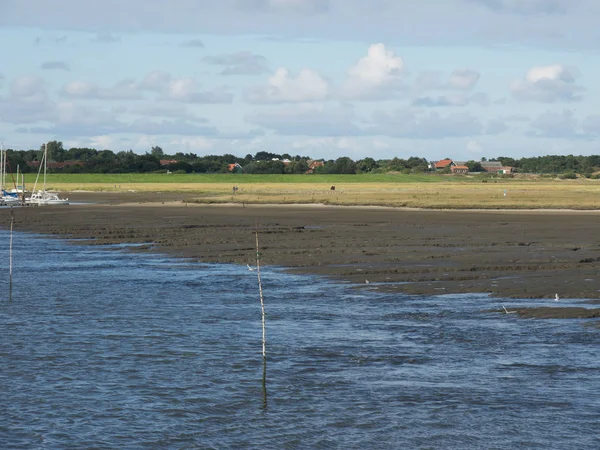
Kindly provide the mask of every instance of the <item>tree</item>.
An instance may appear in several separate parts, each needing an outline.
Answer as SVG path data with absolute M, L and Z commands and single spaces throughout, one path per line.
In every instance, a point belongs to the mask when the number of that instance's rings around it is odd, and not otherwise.
M 363 159 L 356 162 L 356 170 L 361 173 L 366 173 L 370 172 L 376 168 L 378 167 L 377 163 L 373 158 L 369 157 Z
M 64 161 L 65 153 L 62 142 L 54 140 L 47 143 L 47 156 L 49 161 L 57 161 L 61 162 Z M 42 151 L 45 149 L 43 144 L 40 149 Z
M 470 160 L 465 163 L 465 164 L 469 169 L 470 172 L 482 172 L 484 171 L 483 167 L 480 162 L 474 161 L 475 160 Z
M 164 153 L 163 149 L 159 146 L 153 146 L 151 150 L 151 155 L 160 160 L 161 159 L 165 156 Z

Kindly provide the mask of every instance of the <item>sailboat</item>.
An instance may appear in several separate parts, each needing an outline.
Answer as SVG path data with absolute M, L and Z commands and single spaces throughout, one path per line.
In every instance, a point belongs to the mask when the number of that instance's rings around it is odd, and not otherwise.
M 31 197 L 25 199 L 27 204 L 42 206 L 43 205 L 69 205 L 68 199 L 60 199 L 57 194 L 46 191 L 47 156 L 47 144 L 44 144 L 44 151 L 42 160 L 34 186 Z M 44 171 L 43 178 L 43 189 L 41 190 L 35 191 L 42 167 Z
M 0 174 L 0 205 L 5 205 L 9 206 L 18 205 L 20 202 L 17 194 L 10 193 L 5 190 L 5 186 L 7 170 L 7 155 L 4 149 L 3 143 L 0 143 L 0 163 L 1 167 Z

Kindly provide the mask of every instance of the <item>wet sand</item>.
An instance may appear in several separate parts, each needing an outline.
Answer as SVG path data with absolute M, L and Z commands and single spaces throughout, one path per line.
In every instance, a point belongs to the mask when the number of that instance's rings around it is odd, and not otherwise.
M 349 207 L 268 205 L 202 205 L 185 203 L 193 198 L 192 194 L 166 193 L 82 193 L 68 193 L 71 202 L 94 202 L 64 206 L 14 208 L 15 230 L 49 234 L 82 240 L 85 244 L 147 243 L 134 251 L 154 251 L 204 262 L 255 264 L 254 224 L 258 224 L 261 249 L 261 264 L 288 267 L 291 272 L 328 276 L 344 282 L 360 283 L 359 288 L 424 295 L 474 292 L 507 298 L 553 298 L 556 292 L 564 299 L 600 299 L 600 211 L 439 211 Z M 0 210 L 0 227 L 8 228 L 10 215 L 7 208 Z M 557 317 L 563 317 L 567 311 L 557 311 Z M 589 314 L 597 314 L 600 309 L 591 309 Z

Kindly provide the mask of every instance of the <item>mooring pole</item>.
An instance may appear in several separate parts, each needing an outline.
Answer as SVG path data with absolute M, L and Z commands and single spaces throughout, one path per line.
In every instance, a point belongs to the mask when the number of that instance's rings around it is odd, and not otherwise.
M 255 235 L 256 239 L 256 252 L 257 272 L 259 292 L 260 300 L 261 304 L 262 320 L 262 351 L 263 359 L 266 359 L 266 333 L 265 312 L 263 295 L 261 279 L 260 272 L 260 256 L 259 249 L 258 230 L 257 226 Z
M 12 205 L 10 208 L 11 216 L 10 230 L 9 249 L 9 297 L 12 291 L 12 282 L 13 262 L 13 256 L 12 258 L 13 253 L 12 249 L 13 245 L 13 235 L 14 215 L 13 209 Z

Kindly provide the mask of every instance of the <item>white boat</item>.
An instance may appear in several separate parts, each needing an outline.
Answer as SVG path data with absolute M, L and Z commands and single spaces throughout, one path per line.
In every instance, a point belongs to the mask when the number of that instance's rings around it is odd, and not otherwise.
M 68 199 L 63 199 L 59 198 L 57 194 L 45 191 L 37 191 L 28 198 L 26 200 L 27 203 L 39 205 L 68 205 L 69 203 Z
M 47 205 L 69 205 L 68 199 L 60 199 L 57 194 L 46 191 L 47 154 L 47 144 L 44 144 L 43 164 L 40 164 L 40 168 L 30 197 L 25 199 L 26 204 L 42 206 Z M 36 188 L 42 166 L 44 170 L 43 185 L 43 189 L 36 192 L 35 188 Z

